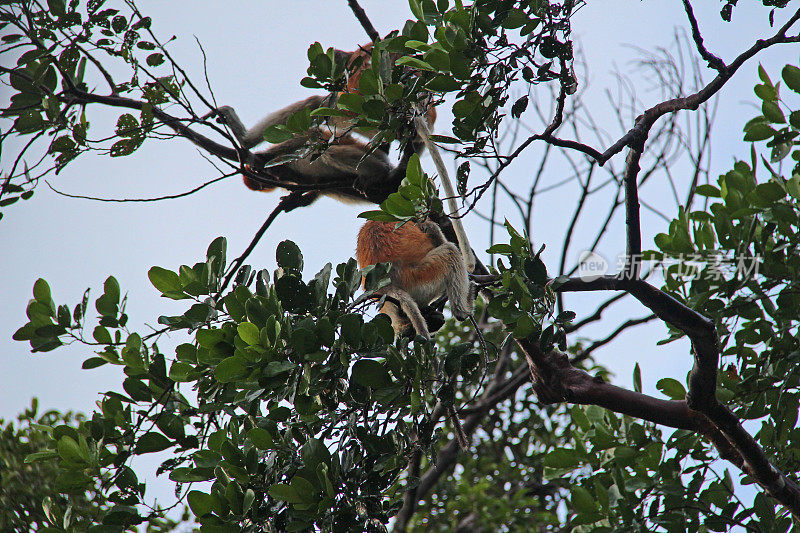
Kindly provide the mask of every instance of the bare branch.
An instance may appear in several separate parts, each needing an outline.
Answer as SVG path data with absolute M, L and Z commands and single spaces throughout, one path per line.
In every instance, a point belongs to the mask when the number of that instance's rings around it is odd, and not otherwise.
M 130 203 L 128 202 L 139 203 L 152 202 L 164 200 L 182 198 L 190 195 L 210 185 L 236 174 L 237 173 L 229 173 L 213 179 L 185 192 L 172 195 L 167 195 L 150 198 L 104 198 L 66 193 L 55 188 L 46 179 L 45 182 L 49 188 L 59 195 L 71 198 L 92 200 L 94 201 L 114 203 Z
M 296 191 L 284 196 L 278 204 L 273 210 L 256 233 L 248 246 L 243 253 L 232 262 L 229 267 L 223 283 L 217 293 L 216 298 L 223 293 L 233 277 L 260 240 L 266 231 L 281 212 L 289 212 L 297 208 L 309 205 L 317 198 L 318 194 L 310 192 L 298 192 Z
M 372 24 L 363 8 L 359 4 L 357 0 L 347 0 L 349 6 L 369 37 L 374 42 L 380 39 L 380 35 L 379 34 Z
M 604 338 L 593 342 L 586 348 L 582 350 L 576 355 L 570 359 L 571 364 L 576 364 L 587 359 L 591 354 L 592 352 L 614 340 L 618 336 L 625 330 L 650 321 L 656 318 L 655 314 L 651 314 L 646 316 L 635 319 L 630 319 L 624 322 L 615 329 L 614 331 Z
M 720 72 L 724 72 L 726 70 L 726 66 L 720 58 L 708 51 L 705 47 L 692 6 L 689 0 L 683 0 L 684 8 L 692 30 L 692 36 L 696 45 L 698 52 L 708 63 L 710 67 Z

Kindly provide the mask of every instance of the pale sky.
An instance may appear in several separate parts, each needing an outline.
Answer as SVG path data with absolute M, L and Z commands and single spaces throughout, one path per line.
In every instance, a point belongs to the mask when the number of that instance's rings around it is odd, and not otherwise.
M 186 198 L 152 203 L 104 203 L 61 197 L 41 182 L 32 200 L 5 208 L 0 231 L 0 415 L 10 420 L 38 395 L 42 408 L 72 409 L 90 413 L 101 391 L 120 387 L 123 376 L 116 366 L 83 371 L 80 363 L 93 354 L 91 348 L 75 345 L 44 354 L 30 354 L 28 344 L 10 340 L 14 331 L 26 322 L 25 309 L 34 281 L 41 276 L 50 283 L 56 303 L 75 306 L 88 286 L 97 298 L 107 275 L 115 275 L 128 298 L 129 327 L 146 334 L 160 314 L 183 313 L 183 304 L 161 299 L 146 277 L 153 264 L 172 269 L 202 260 L 212 238 L 227 236 L 229 259 L 239 255 L 281 195 L 250 192 L 235 176 Z M 307 67 L 306 50 L 313 41 L 347 50 L 369 40 L 344 1 L 301 1 L 210 2 L 140 2 L 141 11 L 153 18 L 153 29 L 163 41 L 178 36 L 168 49 L 196 82 L 203 82 L 202 57 L 195 36 L 207 55 L 208 76 L 219 104 L 233 105 L 248 125 L 275 109 L 312 94 L 298 85 Z M 591 86 L 584 99 L 599 120 L 610 116 L 604 90 L 615 86 L 609 73 L 614 65 L 627 72 L 637 53 L 629 44 L 648 49 L 671 46 L 674 26 L 686 25 L 680 0 L 605 0 L 592 2 L 575 17 L 572 28 L 583 48 L 590 68 Z M 133 156 L 114 159 L 84 155 L 49 181 L 63 192 L 111 198 L 152 197 L 183 192 L 219 175 L 185 139 L 149 141 Z M 305 276 L 313 276 L 326 262 L 339 263 L 353 255 L 359 222 L 356 215 L 370 206 L 348 206 L 326 199 L 278 218 L 247 261 L 256 268 L 274 269 L 274 247 L 284 238 L 297 241 L 305 257 Z M 723 91 L 713 140 L 712 177 L 729 169 L 735 157 L 749 159 L 749 147 L 741 141 L 743 123 L 754 115 L 752 89 L 759 59 L 776 81 L 782 64 L 798 61 L 798 46 L 775 47 L 746 64 Z M 615 371 L 617 384 L 630 386 L 634 361 L 639 361 L 646 391 L 654 392 L 657 379 L 668 376 L 683 381 L 692 361 L 685 341 L 658 348 L 654 342 L 666 336 L 666 327 L 656 321 L 622 335 L 618 341 L 594 353 L 597 360 Z M 743 3 L 734 10 L 734 24 L 725 24 L 718 16 L 719 2 L 697 2 L 695 8 L 708 48 L 728 61 L 769 31 L 765 11 Z M 544 257 L 551 273 L 557 269 L 561 241 L 578 187 L 577 183 L 539 199 L 533 234 L 534 242 L 548 244 Z M 364 0 L 360 2 L 381 34 L 402 26 L 409 15 L 407 1 Z M 613 308 L 608 316 L 617 319 L 585 331 L 601 338 L 623 319 L 647 314 L 644 308 L 633 301 Z M 535 147 L 503 174 L 509 183 L 525 184 L 542 147 Z M 610 260 L 624 251 L 623 215 L 615 217 L 611 233 L 600 250 Z M 93 138 L 106 135 L 120 113 L 95 107 L 89 109 Z M 469 214 L 464 223 L 477 252 L 485 250 L 488 237 L 486 224 Z M 609 294 L 581 294 L 568 297 L 568 307 L 578 311 L 578 319 Z M 652 236 L 667 229 L 663 220 L 643 211 L 643 247 L 653 249 Z M 657 205 L 669 189 L 663 178 L 655 178 L 641 195 Z M 588 236 L 608 209 L 603 203 L 582 220 L 578 235 Z M 447 135 L 451 126 L 448 113 L 441 111 L 436 131 Z M 639 96 L 650 106 L 658 101 L 643 86 Z M 149 492 L 168 499 L 170 482 Z M 181 336 L 160 342 L 163 351 L 184 340 Z M 583 247 L 573 246 L 569 258 L 574 262 Z M 10 93 L 0 86 L 0 98 L 5 106 Z M 519 226 L 516 212 L 509 209 L 506 217 Z M 4 146 L 3 169 L 13 149 Z M 678 175 L 676 180 L 685 187 L 691 177 Z M 789 15 L 778 11 L 776 27 Z M 675 215 L 674 205 L 666 204 L 668 215 Z M 619 166 L 624 160 L 624 152 L 614 159 Z M 606 124 L 610 131 L 617 132 L 615 122 Z M 433 174 L 428 157 L 422 163 Z M 488 212 L 488 200 L 478 206 Z

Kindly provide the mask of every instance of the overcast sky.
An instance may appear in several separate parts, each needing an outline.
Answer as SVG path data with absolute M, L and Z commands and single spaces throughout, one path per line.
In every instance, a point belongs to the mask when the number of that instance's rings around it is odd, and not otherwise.
M 96 298 L 106 276 L 114 274 L 127 294 L 131 328 L 147 333 L 160 314 L 181 313 L 183 304 L 161 300 L 146 275 L 153 264 L 172 269 L 202 260 L 210 240 L 221 235 L 228 238 L 229 258 L 239 255 L 278 200 L 280 195 L 249 192 L 236 176 L 185 198 L 152 203 L 105 203 L 64 198 L 40 183 L 32 200 L 5 208 L 0 233 L 0 418 L 12 418 L 38 396 L 42 407 L 91 412 L 100 391 L 120 387 L 122 373 L 108 365 L 88 372 L 80 369 L 82 361 L 92 355 L 92 349 L 75 345 L 45 354 L 30 354 L 28 344 L 10 340 L 14 331 L 26 322 L 25 309 L 34 281 L 41 276 L 50 282 L 56 303 L 74 306 L 88 286 Z M 164 41 L 175 35 L 170 51 L 194 80 L 203 81 L 202 55 L 195 38 L 201 43 L 207 57 L 208 76 L 219 104 L 233 105 L 248 125 L 268 112 L 313 93 L 298 85 L 307 68 L 306 50 L 312 41 L 348 50 L 368 40 L 344 1 L 300 1 L 177 2 L 139 2 L 142 11 L 153 18 L 153 29 Z M 596 109 L 595 117 L 611 120 L 604 90 L 615 87 L 611 72 L 615 64 L 625 72 L 639 52 L 627 45 L 648 49 L 671 46 L 675 26 L 686 26 L 679 0 L 605 0 L 592 2 L 574 19 L 573 28 L 591 67 L 586 103 Z M 123 158 L 81 157 L 49 181 L 63 192 L 111 198 L 143 198 L 183 192 L 219 175 L 190 143 L 177 139 L 147 142 L 135 155 Z M 305 274 L 310 277 L 327 262 L 340 263 L 353 255 L 362 206 L 346 206 L 324 198 L 308 208 L 280 216 L 247 261 L 252 265 L 273 270 L 275 244 L 287 238 L 297 242 L 305 255 Z M 754 114 L 752 89 L 759 59 L 776 79 L 783 63 L 798 61 L 797 46 L 772 49 L 746 64 L 723 91 L 713 144 L 712 177 L 729 169 L 734 158 L 749 158 L 749 148 L 741 140 L 741 127 Z M 658 348 L 654 342 L 665 336 L 666 327 L 655 322 L 622 336 L 618 342 L 595 353 L 597 360 L 615 371 L 617 384 L 629 385 L 634 360 L 640 362 L 646 390 L 653 391 L 656 380 L 669 375 L 683 381 L 692 361 L 685 341 Z M 720 2 L 698 2 L 695 7 L 708 48 L 728 61 L 768 31 L 766 11 L 743 3 L 734 10 L 734 25 L 719 20 Z M 557 268 L 558 248 L 578 185 L 555 192 L 539 203 L 532 239 L 549 245 L 544 257 L 551 272 Z M 381 34 L 400 27 L 410 15 L 405 1 L 365 0 L 360 2 Z M 510 183 L 525 184 L 538 152 L 536 147 L 504 173 Z M 624 251 L 623 216 L 619 216 L 602 250 L 610 260 Z M 484 250 L 489 230 L 476 216 L 467 215 L 465 224 L 476 251 Z M 104 136 L 102 128 L 114 124 L 119 113 L 91 107 L 92 137 Z M 645 212 L 643 216 L 643 248 L 653 248 L 652 237 L 667 228 L 662 220 Z M 567 306 L 581 312 L 604 295 L 572 295 Z M 616 318 L 646 315 L 642 307 L 633 302 L 614 308 Z M 578 235 L 588 236 L 607 210 L 586 216 Z M 642 193 L 657 201 L 669 190 L 663 180 Z M 435 130 L 446 135 L 451 127 L 447 112 L 441 112 Z M 656 103 L 657 94 L 639 93 L 647 105 Z M 591 331 L 600 335 L 614 326 L 601 324 Z M 8 89 L 0 86 L 0 98 L 6 106 Z M 684 188 L 691 176 L 676 176 Z M 581 249 L 575 248 L 569 256 L 574 263 Z M 164 349 L 182 337 L 159 343 Z M 4 146 L 5 159 L 15 150 Z M 507 217 L 516 224 L 514 211 L 508 211 Z M 625 154 L 619 154 L 615 162 L 621 166 Z M 777 13 L 778 25 L 787 14 Z M 550 248 L 549 234 L 557 235 Z M 428 158 L 422 162 L 433 173 Z

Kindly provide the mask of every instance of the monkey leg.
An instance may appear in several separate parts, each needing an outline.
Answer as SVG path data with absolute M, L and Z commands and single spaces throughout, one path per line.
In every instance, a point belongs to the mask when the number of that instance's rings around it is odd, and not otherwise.
M 379 291 L 394 300 L 398 303 L 388 302 L 381 311 L 389 315 L 394 329 L 397 335 L 401 335 L 406 328 L 409 322 L 417 334 L 429 339 L 430 335 L 426 321 L 421 312 L 419 307 L 412 297 L 404 290 L 393 286 L 389 286 Z M 400 311 L 405 315 L 406 320 L 401 316 Z
M 268 128 L 274 125 L 283 124 L 294 114 L 306 108 L 315 109 L 324 105 L 328 97 L 315 95 L 294 103 L 268 115 L 259 121 L 252 128 L 247 129 L 233 108 L 229 106 L 220 106 L 216 111 L 222 122 L 228 125 L 235 137 L 244 148 L 250 149 L 264 141 L 263 135 Z

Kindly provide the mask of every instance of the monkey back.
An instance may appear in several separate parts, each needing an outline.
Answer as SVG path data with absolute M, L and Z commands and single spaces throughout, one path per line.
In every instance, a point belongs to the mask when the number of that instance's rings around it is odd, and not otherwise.
M 382 262 L 403 263 L 416 263 L 422 260 L 434 247 L 429 237 L 414 222 L 408 222 L 396 228 L 397 223 L 391 222 L 367 221 L 358 233 L 356 256 L 360 268 Z

